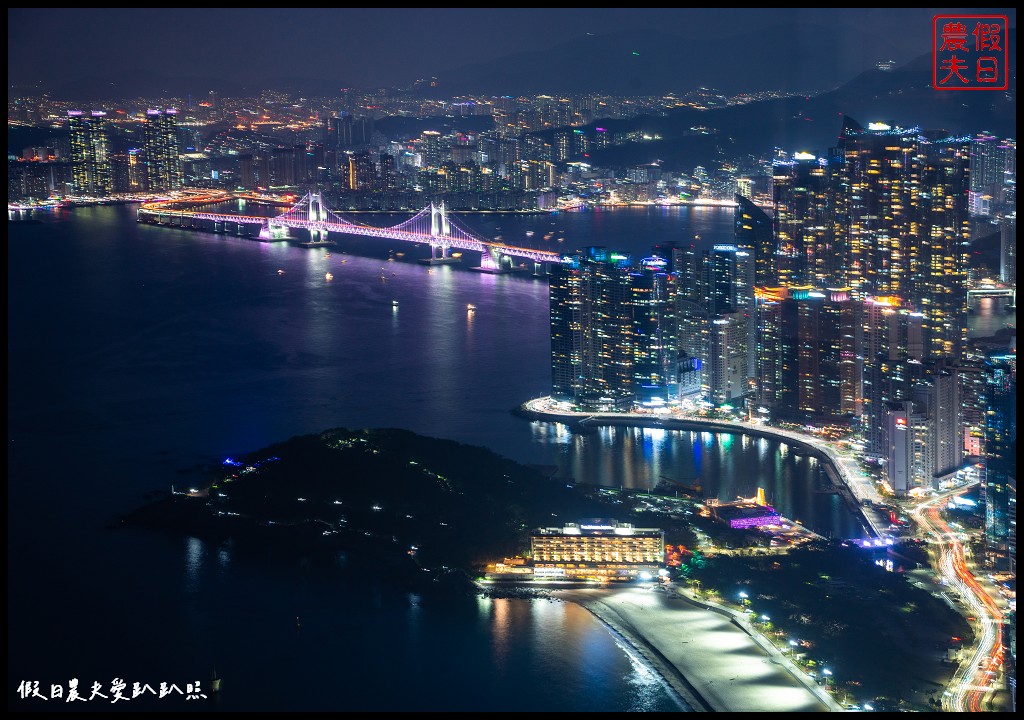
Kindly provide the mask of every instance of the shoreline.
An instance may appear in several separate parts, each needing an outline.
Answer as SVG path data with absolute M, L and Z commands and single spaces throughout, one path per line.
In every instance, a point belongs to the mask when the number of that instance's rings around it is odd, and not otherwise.
M 619 638 L 635 653 L 661 678 L 662 682 L 676 694 L 690 712 L 713 712 L 714 710 L 697 691 L 680 670 L 652 646 L 645 638 L 633 634 L 621 625 L 614 622 L 605 614 L 599 613 L 594 604 L 581 602 L 574 600 L 565 600 L 574 603 L 591 613 L 612 635 Z
M 752 632 L 745 628 L 726 611 L 682 596 L 672 596 L 649 589 L 633 588 L 618 590 L 552 590 L 553 597 L 580 605 L 631 647 L 694 712 L 811 712 L 842 711 L 842 707 L 804 678 L 797 677 L 781 658 L 774 658 Z
M 694 430 L 706 432 L 722 432 L 760 437 L 795 445 L 822 462 L 831 479 L 838 479 L 840 492 L 850 509 L 860 520 L 865 531 L 877 538 L 885 535 L 888 529 L 865 511 L 864 501 L 872 505 L 881 503 L 882 499 L 874 485 L 865 481 L 858 482 L 843 464 L 843 458 L 836 455 L 835 451 L 814 438 L 804 437 L 794 432 L 762 425 L 744 424 L 718 419 L 607 412 L 590 413 L 541 409 L 536 404 L 550 398 L 538 398 L 523 403 L 511 412 L 529 420 L 567 424 L 574 430 L 605 426 L 643 427 L 667 430 Z

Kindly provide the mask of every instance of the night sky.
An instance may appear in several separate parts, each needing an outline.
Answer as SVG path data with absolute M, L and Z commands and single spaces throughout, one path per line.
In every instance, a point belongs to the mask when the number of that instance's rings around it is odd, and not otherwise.
M 882 58 L 905 62 L 931 50 L 931 21 L 934 14 L 983 12 L 1007 14 L 1015 27 L 1014 9 L 859 8 L 750 10 L 746 9 L 503 8 L 203 9 L 162 9 L 12 8 L 8 10 L 8 86 L 34 85 L 46 89 L 66 87 L 80 78 L 114 76 L 133 71 L 164 77 L 200 77 L 247 83 L 258 79 L 306 77 L 352 87 L 400 87 L 427 76 L 451 77 L 467 66 L 524 53 L 548 52 L 562 44 L 592 36 L 600 38 L 632 33 L 638 57 L 648 50 L 643 45 L 644 32 L 657 33 L 663 51 L 665 34 L 679 37 L 673 48 L 684 68 L 688 44 L 720 37 L 720 53 L 713 62 L 739 72 L 770 60 L 773 49 L 798 41 L 802 32 L 820 37 L 827 30 L 828 44 L 845 63 L 837 72 L 866 69 Z M 795 28 L 791 35 L 782 32 L 756 33 L 783 25 Z

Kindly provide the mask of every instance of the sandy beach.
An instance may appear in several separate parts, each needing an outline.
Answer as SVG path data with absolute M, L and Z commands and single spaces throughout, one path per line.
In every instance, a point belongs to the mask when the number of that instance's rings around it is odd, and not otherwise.
M 551 596 L 580 604 L 621 635 L 650 663 L 695 711 L 734 712 L 811 712 L 842 711 L 842 707 L 807 678 L 795 676 L 788 661 L 778 655 L 766 640 L 750 635 L 729 611 L 643 587 L 632 586 L 612 589 L 569 589 L 552 591 Z

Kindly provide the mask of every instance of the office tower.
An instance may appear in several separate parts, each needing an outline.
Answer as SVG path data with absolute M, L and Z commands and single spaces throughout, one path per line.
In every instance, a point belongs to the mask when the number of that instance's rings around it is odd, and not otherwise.
M 86 115 L 83 111 L 73 110 L 68 112 L 70 155 L 72 166 L 73 189 L 77 195 L 102 196 L 112 192 L 112 170 L 111 166 L 108 131 L 109 127 L 105 111 L 93 111 Z
M 624 410 L 630 408 L 635 398 L 633 382 L 633 321 L 628 272 L 629 257 L 609 252 L 604 248 L 592 247 L 580 251 L 568 261 L 553 267 L 549 280 L 552 359 L 552 393 L 555 398 L 569 401 L 586 410 Z
M 176 121 L 177 110 L 169 108 L 164 110 L 156 109 L 147 110 L 144 128 L 144 136 L 148 187 L 150 191 L 173 191 L 181 188 L 182 178 L 177 138 Z

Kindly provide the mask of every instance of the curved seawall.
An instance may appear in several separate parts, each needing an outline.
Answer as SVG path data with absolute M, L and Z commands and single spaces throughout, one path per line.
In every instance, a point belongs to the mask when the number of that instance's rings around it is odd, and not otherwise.
M 820 460 L 829 478 L 851 510 L 860 520 L 865 529 L 876 538 L 888 530 L 866 512 L 862 502 L 875 503 L 881 500 L 873 484 L 864 481 L 856 482 L 843 465 L 843 460 L 822 441 L 790 431 L 755 424 L 680 416 L 658 416 L 636 413 L 590 413 L 550 410 L 537 407 L 548 399 L 542 398 L 526 402 L 513 410 L 514 414 L 532 421 L 560 423 L 567 425 L 576 432 L 584 432 L 602 426 L 643 427 L 671 430 L 688 430 L 746 435 L 784 442 Z

